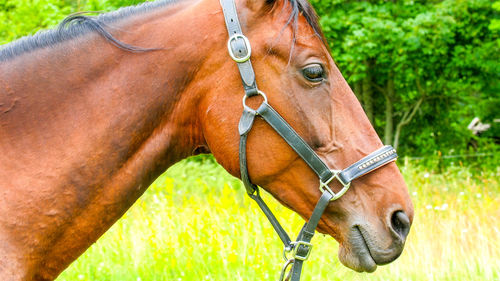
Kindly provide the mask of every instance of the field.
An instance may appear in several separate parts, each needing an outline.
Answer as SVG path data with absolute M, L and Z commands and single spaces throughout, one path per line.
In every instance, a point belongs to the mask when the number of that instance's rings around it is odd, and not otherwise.
M 239 181 L 228 174 L 211 160 L 198 159 L 194 161 L 184 161 L 172 167 L 153 184 L 142 198 L 94 245 L 65 271 L 57 280 L 121 280 L 125 281 L 170 280 L 276 280 L 283 262 L 281 242 L 254 202 L 247 197 Z M 500 170 L 471 173 L 469 169 L 453 165 L 443 173 L 434 173 L 409 162 L 402 168 L 415 206 L 415 219 L 405 250 L 398 260 L 389 265 L 380 267 L 372 274 L 359 274 L 344 267 L 337 259 L 337 243 L 333 238 L 319 235 L 313 239 L 314 248 L 310 259 L 305 263 L 303 280 L 500 280 Z M 298 232 L 304 222 L 297 215 L 277 203 L 267 193 L 265 198 L 292 237 Z

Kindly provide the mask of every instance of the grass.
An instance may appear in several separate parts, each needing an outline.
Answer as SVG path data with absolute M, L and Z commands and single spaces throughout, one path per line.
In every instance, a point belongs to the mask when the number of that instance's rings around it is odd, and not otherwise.
M 254 202 L 246 196 L 240 182 L 229 175 L 212 161 L 183 161 L 172 167 L 152 185 L 143 197 L 95 244 L 56 280 L 122 280 L 126 281 L 153 280 L 276 280 L 283 262 L 281 242 Z M 464 167 L 450 167 L 446 172 L 437 174 L 407 163 L 402 169 L 408 184 L 415 207 L 416 215 L 405 250 L 400 258 L 389 265 L 380 267 L 372 274 L 360 274 L 345 268 L 337 259 L 337 243 L 332 238 L 320 235 L 313 239 L 314 249 L 310 259 L 305 263 L 303 280 L 500 280 L 500 193 L 499 178 L 500 170 L 474 173 Z M 297 215 L 275 202 L 270 196 L 266 195 L 266 200 L 286 229 L 294 237 L 304 222 Z

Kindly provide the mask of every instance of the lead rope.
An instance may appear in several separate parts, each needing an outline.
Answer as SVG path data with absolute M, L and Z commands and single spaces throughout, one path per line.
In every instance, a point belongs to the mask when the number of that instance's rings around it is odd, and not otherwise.
M 272 107 L 268 104 L 266 95 L 258 90 L 252 65 L 250 61 L 251 53 L 250 42 L 243 34 L 240 26 L 234 0 L 220 0 L 229 37 L 227 46 L 230 57 L 237 63 L 245 93 L 243 100 L 243 112 L 238 127 L 240 136 L 239 151 L 239 159 L 241 178 L 248 194 L 255 201 L 271 223 L 284 245 L 283 255 L 286 261 L 281 271 L 280 281 L 284 280 L 299 281 L 303 264 L 308 258 L 312 249 L 311 241 L 321 217 L 329 202 L 338 199 L 349 189 L 351 181 L 396 159 L 397 155 L 394 149 L 390 146 L 384 146 L 343 170 L 331 170 L 315 152 Z M 261 197 L 258 186 L 252 183 L 248 174 L 246 148 L 248 133 L 251 129 L 257 115 L 262 117 L 298 154 L 319 177 L 319 188 L 322 194 L 312 213 L 311 217 L 299 233 L 296 241 L 292 242 L 288 235 Z M 259 94 L 264 100 L 256 111 L 246 105 L 246 99 Z M 328 184 L 336 178 L 342 185 L 342 189 L 336 193 L 332 191 Z M 286 272 L 290 266 L 292 267 L 288 274 Z M 286 254 L 292 255 L 289 259 Z

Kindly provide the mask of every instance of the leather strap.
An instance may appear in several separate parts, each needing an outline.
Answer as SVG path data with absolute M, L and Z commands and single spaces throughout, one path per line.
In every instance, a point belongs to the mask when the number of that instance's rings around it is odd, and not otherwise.
M 255 111 L 250 111 L 245 108 L 240 119 L 238 127 L 240 136 L 239 149 L 239 159 L 241 179 L 247 191 L 248 195 L 251 195 L 258 191 L 258 187 L 251 182 L 249 178 L 247 166 L 246 153 L 246 149 L 247 137 L 250 130 L 254 122 L 256 114 Z
M 260 196 L 260 192 L 257 190 L 256 194 L 248 195 L 255 201 L 266 216 L 276 232 L 280 238 L 286 249 L 291 249 L 292 247 L 292 243 L 290 238 L 279 222 L 269 208 L 265 203 Z
M 391 145 L 386 145 L 373 152 L 340 172 L 338 176 L 339 180 L 344 183 L 348 183 L 357 178 L 378 168 L 390 162 L 395 161 L 398 156 L 395 149 Z
M 313 150 L 293 129 L 268 103 L 263 103 L 257 110 L 257 113 L 264 118 L 265 121 L 269 123 L 299 155 L 311 168 L 323 182 L 329 179 L 334 175 L 328 167 Z
M 239 21 L 234 0 L 219 0 L 223 10 L 224 18 L 229 36 L 239 35 L 243 36 L 229 41 L 231 52 L 238 58 L 243 58 L 250 55 L 251 50 L 250 45 L 247 45 L 248 41 L 245 42 L 243 33 Z M 239 70 L 246 95 L 250 97 L 257 94 L 257 86 L 254 71 L 250 59 L 242 62 L 236 62 Z
M 319 177 L 322 182 L 327 182 L 334 174 L 323 161 L 314 151 L 293 129 L 268 103 L 264 103 L 257 109 L 257 113 L 264 118 L 267 123 L 269 123 L 299 155 Z M 346 185 L 355 179 L 396 159 L 397 153 L 393 147 L 387 145 L 375 151 L 338 173 L 338 177 L 342 184 Z
M 286 232 L 282 227 L 279 222 L 265 203 L 260 196 L 260 193 L 258 187 L 250 181 L 248 173 L 246 157 L 246 146 L 248 134 L 254 122 L 255 118 L 256 112 L 245 109 L 240 119 L 239 126 L 240 141 L 239 146 L 239 158 L 241 178 L 244 185 L 249 196 L 255 201 L 266 216 L 285 246 L 286 247 L 291 248 L 291 240 Z
M 312 239 L 315 233 L 315 230 L 319 222 L 324 211 L 328 205 L 332 197 L 331 193 L 325 192 L 323 193 L 315 207 L 315 208 L 308 222 L 304 226 L 298 236 L 294 251 L 296 256 L 307 257 L 312 249 L 312 245 L 308 246 L 309 243 Z M 293 265 L 292 270 L 291 281 L 300 280 L 300 277 L 303 263 L 305 260 L 295 258 Z

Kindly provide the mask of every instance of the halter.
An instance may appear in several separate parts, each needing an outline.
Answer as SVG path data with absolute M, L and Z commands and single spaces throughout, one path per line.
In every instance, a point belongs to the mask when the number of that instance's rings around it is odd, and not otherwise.
M 270 222 L 284 244 L 284 250 L 283 255 L 286 261 L 281 271 L 280 280 L 284 280 L 287 274 L 286 280 L 299 281 L 303 263 L 309 256 L 313 246 L 310 242 L 320 219 L 327 206 L 330 202 L 339 198 L 349 190 L 351 181 L 388 163 L 396 160 L 397 156 L 395 149 L 391 146 L 383 146 L 345 169 L 341 170 L 331 170 L 314 151 L 277 112 L 268 104 L 266 94 L 258 89 L 253 68 L 250 60 L 251 54 L 251 48 L 249 40 L 243 34 L 239 22 L 234 0 L 220 0 L 229 37 L 227 45 L 230 57 L 237 63 L 245 93 L 243 97 L 243 112 L 239 122 L 238 128 L 240 136 L 239 149 L 239 159 L 241 178 L 249 196 L 255 200 Z M 268 123 L 308 165 L 319 176 L 319 188 L 322 194 L 314 209 L 312 214 L 299 233 L 295 242 L 292 241 L 261 197 L 258 186 L 252 183 L 248 174 L 246 154 L 246 147 L 247 137 L 257 115 Z M 262 104 L 255 110 L 246 105 L 246 98 L 259 95 L 263 98 Z M 335 179 L 342 185 L 342 189 L 336 193 L 328 186 Z M 286 274 L 288 266 L 292 266 L 291 270 Z

